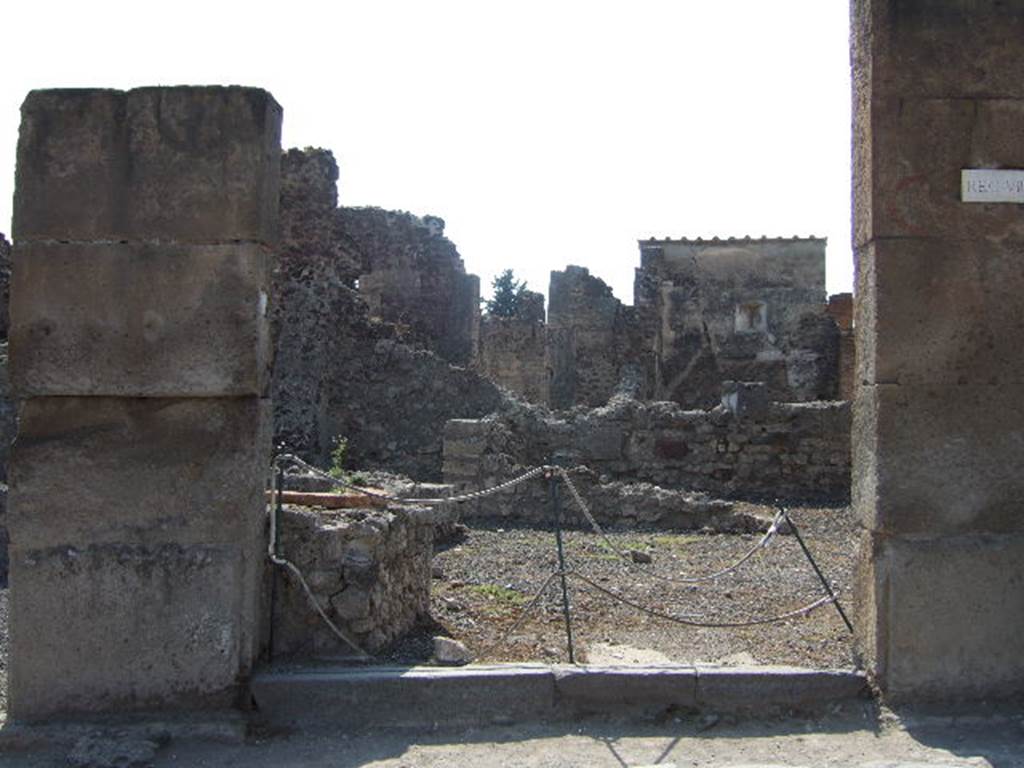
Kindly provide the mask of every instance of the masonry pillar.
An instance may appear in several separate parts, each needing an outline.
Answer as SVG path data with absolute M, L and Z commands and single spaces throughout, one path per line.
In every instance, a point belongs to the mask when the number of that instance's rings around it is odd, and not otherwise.
M 11 604 L 10 706 L 13 717 L 32 720 L 58 713 L 231 705 L 259 650 L 260 588 L 264 554 L 263 494 L 270 454 L 271 416 L 267 394 L 270 353 L 267 319 L 269 261 L 277 227 L 281 110 L 270 95 L 254 88 L 184 87 L 131 90 L 59 90 L 31 92 L 23 105 L 16 180 L 10 346 L 12 385 L 23 404 L 10 468 Z
M 961 169 L 1024 169 L 1024 9 L 1021 4 L 985 0 L 853 0 L 854 135 L 854 219 L 857 284 L 858 381 L 854 417 L 854 506 L 864 533 L 859 584 L 859 641 L 868 664 L 893 701 L 999 696 L 1024 691 L 1024 480 L 1024 211 L 1020 204 L 965 202 L 961 196 Z

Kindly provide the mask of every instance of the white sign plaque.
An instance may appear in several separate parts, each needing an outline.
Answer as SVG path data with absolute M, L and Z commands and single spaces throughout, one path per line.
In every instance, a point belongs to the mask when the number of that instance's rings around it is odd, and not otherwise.
M 963 202 L 996 203 L 1024 203 L 1024 170 L 968 169 L 962 169 L 961 174 L 961 198 Z

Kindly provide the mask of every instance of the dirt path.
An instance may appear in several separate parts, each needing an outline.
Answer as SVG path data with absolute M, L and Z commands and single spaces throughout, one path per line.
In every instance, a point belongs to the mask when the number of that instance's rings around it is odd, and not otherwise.
M 569 531 L 565 537 L 568 563 L 596 584 L 663 613 L 717 621 L 741 621 L 789 611 L 823 596 L 822 589 L 793 536 L 780 536 L 736 572 L 704 584 L 673 583 L 680 575 L 707 574 L 729 565 L 756 544 L 761 536 L 691 532 L 618 530 L 609 532 L 614 548 L 624 552 L 635 551 L 650 557 L 651 562 L 624 565 L 602 539 L 590 531 Z M 508 643 L 495 647 L 557 564 L 552 531 L 473 524 L 467 539 L 436 554 L 432 614 L 448 634 L 466 643 L 480 661 L 566 661 L 566 646 L 560 592 L 554 583 L 530 618 L 510 635 Z M 754 663 L 840 668 L 854 667 L 852 636 L 830 605 L 807 615 L 777 624 L 727 629 L 691 628 L 643 614 L 578 580 L 570 582 L 577 658 L 597 663 L 642 663 L 657 659 L 681 662 Z M 797 508 L 791 512 L 823 570 L 850 606 L 856 546 L 852 517 L 849 508 Z M 773 509 L 754 508 L 760 515 L 770 517 Z

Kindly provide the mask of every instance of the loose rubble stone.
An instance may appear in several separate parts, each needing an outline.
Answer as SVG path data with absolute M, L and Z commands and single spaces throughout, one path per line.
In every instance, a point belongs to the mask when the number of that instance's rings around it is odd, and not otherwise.
M 434 659 L 438 664 L 456 666 L 468 664 L 472 658 L 470 653 L 464 644 L 456 640 L 450 638 L 438 636 L 433 638 L 434 654 Z

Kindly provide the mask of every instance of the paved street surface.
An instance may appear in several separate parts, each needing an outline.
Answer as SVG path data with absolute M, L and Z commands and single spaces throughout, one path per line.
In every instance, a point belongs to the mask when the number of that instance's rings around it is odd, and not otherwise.
M 155 747 L 151 764 L 156 768 L 172 766 L 270 768 L 440 767 L 504 768 L 511 766 L 527 768 L 677 766 L 745 766 L 855 766 L 867 768 L 923 768 L 927 766 L 962 766 L 1007 768 L 1024 765 L 1024 717 L 1015 713 L 990 713 L 976 716 L 878 717 L 862 704 L 844 713 L 817 720 L 787 719 L 737 721 L 713 715 L 673 717 L 663 722 L 638 724 L 595 720 L 563 726 L 494 726 L 476 729 L 417 731 L 371 729 L 356 733 L 254 733 L 245 743 L 219 744 L 178 737 Z M 30 751 L 0 753 L 0 765 L 45 768 L 68 765 L 69 747 L 48 739 Z M 121 741 L 110 741 L 108 753 L 114 758 L 119 744 L 129 752 L 131 737 L 121 733 Z

